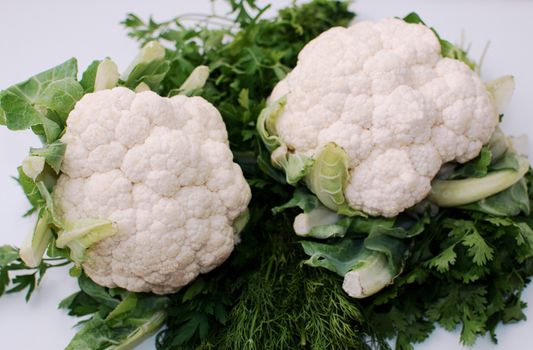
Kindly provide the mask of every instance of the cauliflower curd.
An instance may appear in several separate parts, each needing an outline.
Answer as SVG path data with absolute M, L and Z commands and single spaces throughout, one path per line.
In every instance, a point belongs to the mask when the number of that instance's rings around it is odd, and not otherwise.
M 89 247 L 83 267 L 88 276 L 97 283 L 109 287 L 119 287 L 138 292 L 171 293 L 190 282 L 199 274 L 208 272 L 222 263 L 231 253 L 239 237 L 233 223 L 244 213 L 252 195 L 239 166 L 235 164 L 228 143 L 225 126 L 219 113 L 211 104 L 199 97 L 175 96 L 171 98 L 161 97 L 152 92 L 135 93 L 127 88 L 118 87 L 85 95 L 68 117 L 66 132 L 60 141 L 67 145 L 62 171 L 53 195 L 59 213 L 67 222 L 90 218 L 111 220 L 117 226 L 118 233 Z
M 439 40 L 432 30 L 422 24 L 410 24 L 398 19 L 387 19 L 377 22 L 361 22 L 349 28 L 332 28 L 307 44 L 300 53 L 296 68 L 275 87 L 270 98 L 270 103 L 286 97 L 286 103 L 275 123 L 275 131 L 290 153 L 313 157 L 327 144 L 333 142 L 347 153 L 349 174 L 343 193 L 350 207 L 372 215 L 394 216 L 425 198 L 431 189 L 431 181 L 443 163 L 451 161 L 465 162 L 477 156 L 483 144 L 488 142 L 498 122 L 498 115 L 494 101 L 477 74 L 461 61 L 442 57 Z

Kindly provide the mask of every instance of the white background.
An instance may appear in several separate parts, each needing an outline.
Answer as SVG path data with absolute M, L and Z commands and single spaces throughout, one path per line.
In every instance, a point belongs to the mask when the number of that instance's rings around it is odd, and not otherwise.
M 181 1 L 102 0 L 82 1 L 66 0 L 0 0 L 0 90 L 74 56 L 79 59 L 81 71 L 94 59 L 109 56 L 123 69 L 136 54 L 137 44 L 128 38 L 125 31 L 119 23 L 129 11 L 145 18 L 152 14 L 158 21 L 189 12 L 209 12 L 209 0 Z M 416 10 L 427 23 L 437 28 L 442 37 L 458 43 L 464 30 L 467 43 L 472 41 L 471 56 L 478 60 L 487 41 L 492 41 L 482 69 L 483 78 L 490 79 L 509 73 L 516 75 L 517 90 L 503 124 L 505 131 L 511 134 L 533 134 L 533 97 L 531 93 L 533 84 L 533 19 L 533 2 L 513 0 L 410 0 L 360 0 L 352 6 L 361 19 L 376 19 L 386 16 L 401 16 Z M 68 277 L 66 269 L 49 273 L 29 303 L 25 303 L 22 295 L 10 295 L 0 298 L 0 326 L 1 348 L 23 350 L 38 348 L 44 350 L 63 349 L 75 331 L 71 327 L 78 321 L 57 308 L 57 302 L 76 290 L 76 281 Z M 27 132 L 14 133 L 0 128 L 0 244 L 18 245 L 32 228 L 32 220 L 20 218 L 28 207 L 22 192 L 10 177 L 16 174 L 16 168 L 26 155 L 29 146 L 38 146 L 37 139 Z M 473 349 L 523 349 L 532 343 L 531 323 L 523 323 L 498 328 L 499 344 L 496 348 L 488 339 L 481 339 Z M 438 329 L 428 341 L 416 347 L 417 350 L 460 349 L 457 332 L 450 334 Z M 533 305 L 533 288 L 529 288 L 523 297 Z M 154 349 L 153 339 L 142 343 L 139 349 Z M 290 1 L 273 1 L 276 9 Z M 527 310 L 528 317 L 533 318 L 533 311 Z

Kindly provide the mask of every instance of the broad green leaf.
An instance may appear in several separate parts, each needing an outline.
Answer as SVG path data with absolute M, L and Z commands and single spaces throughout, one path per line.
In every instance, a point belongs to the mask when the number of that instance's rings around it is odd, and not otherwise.
M 91 62 L 91 63 L 83 73 L 80 82 L 80 84 L 85 92 L 85 93 L 89 93 L 94 92 L 94 89 L 98 67 L 101 62 L 101 60 L 95 60 Z
M 305 253 L 311 257 L 303 262 L 307 265 L 325 268 L 343 277 L 347 273 L 372 254 L 372 252 L 364 247 L 362 240 L 345 239 L 332 243 L 319 243 L 311 241 L 300 241 Z
M 308 241 L 300 242 L 306 254 L 311 257 L 303 263 L 311 266 L 325 268 L 344 277 L 343 288 L 351 297 L 359 298 L 363 298 L 376 293 L 391 283 L 395 276 L 397 276 L 401 270 L 401 265 L 391 266 L 387 255 L 378 250 L 388 251 L 396 250 L 390 247 L 382 250 L 383 246 L 377 244 L 372 248 L 378 248 L 372 251 L 363 245 L 361 240 L 354 240 L 345 238 L 337 242 L 328 244 L 319 243 Z M 403 258 L 403 252 L 401 252 L 401 258 Z
M 519 171 L 520 169 L 521 163 L 520 156 L 513 152 L 507 151 L 500 160 L 493 164 L 491 164 L 490 169 L 491 171 L 504 170 L 510 170 Z
M 348 178 L 348 158 L 345 151 L 340 147 L 334 143 L 327 143 L 314 157 L 313 163 L 309 171 L 306 176 L 306 183 L 308 187 L 318 198 L 323 205 L 337 213 L 349 216 L 354 216 L 356 215 L 365 216 L 362 212 L 351 209 L 348 204 L 344 196 L 344 191 Z
M 131 89 L 135 89 L 140 83 L 144 83 L 148 85 L 151 90 L 158 91 L 161 83 L 170 68 L 170 62 L 165 59 L 165 48 L 159 43 L 155 41 L 151 41 L 142 48 L 137 56 L 123 74 L 121 78 L 123 82 L 123 85 Z
M 306 189 L 300 187 L 295 190 L 293 195 L 291 199 L 283 205 L 275 207 L 271 210 L 274 214 L 278 214 L 287 209 L 297 207 L 301 209 L 307 213 L 320 206 L 320 202 L 317 197 L 306 190 Z
M 394 237 L 383 234 L 378 235 L 371 235 L 364 239 L 364 247 L 370 251 L 379 252 L 386 256 L 390 271 L 394 271 L 394 275 L 399 274 L 403 266 L 403 262 L 405 258 L 406 250 L 407 246 L 403 241 Z
M 484 147 L 480 150 L 480 154 L 476 158 L 457 168 L 449 179 L 467 178 L 474 177 L 482 177 L 486 176 L 490 166 L 492 159 L 492 153 L 488 148 Z
M 55 112 L 61 119 L 64 124 L 70 112 L 74 107 L 77 101 L 80 100 L 84 93 L 82 86 L 77 82 L 75 78 L 64 78 L 66 79 L 57 80 L 50 82 L 42 92 L 35 102 L 38 105 L 43 106 Z
M 123 85 L 131 89 L 135 89 L 139 84 L 144 83 L 148 85 L 152 91 L 159 91 L 161 81 L 162 81 L 169 70 L 170 66 L 169 62 L 165 60 L 158 60 L 148 63 L 141 63 L 136 66 L 128 77 L 123 83 Z
M 159 42 L 155 41 L 150 41 L 143 46 L 138 54 L 135 58 L 124 72 L 121 79 L 125 81 L 129 80 L 134 70 L 140 65 L 144 64 L 148 64 L 154 62 L 163 60 L 165 57 L 165 49 Z
M 432 183 L 432 188 L 428 199 L 440 207 L 455 207 L 468 204 L 473 203 L 496 194 L 510 187 L 522 179 L 529 169 L 529 164 L 527 158 L 521 156 L 518 157 L 519 167 L 518 171 L 511 169 L 497 170 L 489 172 L 486 176 L 479 178 L 472 178 L 457 180 L 434 180 Z
M 110 221 L 99 219 L 85 219 L 72 222 L 65 222 L 58 233 L 58 238 L 56 242 L 57 247 L 62 248 L 68 247 L 70 251 L 70 258 L 77 264 L 82 264 L 85 260 L 85 254 L 86 250 L 96 243 L 117 233 L 117 226 Z
M 128 294 L 125 299 L 122 300 L 108 315 L 105 320 L 108 323 L 112 321 L 121 315 L 130 311 L 134 309 L 137 305 L 137 303 L 138 299 L 136 294 L 134 293 L 128 293 Z
M 530 202 L 528 194 L 527 184 L 524 178 L 522 178 L 512 186 L 501 192 L 473 203 L 459 207 L 466 210 L 471 210 L 497 216 L 515 216 L 522 212 L 522 213 L 529 214 L 530 210 Z
M 106 314 L 95 313 L 90 320 L 81 324 L 81 328 L 66 348 L 66 350 L 99 349 L 128 350 L 132 349 L 143 340 L 152 334 L 162 326 L 166 318 L 166 314 L 165 309 L 168 303 L 168 298 L 162 296 L 144 295 L 136 295 L 131 293 L 132 297 L 127 297 L 119 303 L 117 299 L 113 298 L 112 299 L 116 305 L 107 316 L 114 315 L 110 319 L 106 319 Z M 77 296 L 63 303 L 74 303 Z
M 58 140 L 48 145 L 43 148 L 30 148 L 30 154 L 34 156 L 44 157 L 45 161 L 57 174 L 59 174 L 61 166 L 62 161 L 66 150 L 66 145 L 62 143 L 62 142 Z
M 100 286 L 92 281 L 84 274 L 78 279 L 78 283 L 81 290 L 86 294 L 97 301 L 101 304 L 112 309 L 116 308 L 120 302 L 114 298 L 109 295 L 108 291 L 104 287 Z
M 83 90 L 80 84 L 76 81 L 77 69 L 77 63 L 76 59 L 70 59 L 62 64 L 34 76 L 26 81 L 10 87 L 3 92 L 0 101 L 0 107 L 5 117 L 6 126 L 12 130 L 22 130 L 36 127 L 35 132 L 41 136 L 45 135 L 47 142 L 53 142 L 61 133 L 64 126 L 64 122 L 70 111 L 83 94 Z
M 24 130 L 38 124 L 43 124 L 43 116 L 46 112 L 39 110 L 26 99 L 18 95 L 11 92 L 6 92 L 2 97 L 0 101 L 0 107 L 4 112 L 7 127 L 11 130 Z

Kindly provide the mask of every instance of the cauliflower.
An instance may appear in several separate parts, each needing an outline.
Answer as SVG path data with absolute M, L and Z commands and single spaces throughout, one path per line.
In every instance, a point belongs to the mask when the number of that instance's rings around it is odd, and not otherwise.
M 316 158 L 324 151 L 339 147 L 346 158 L 345 162 L 329 156 L 329 165 L 319 165 L 325 169 L 335 163 L 346 166 L 347 174 L 337 176 L 344 181 L 339 187 L 340 193 L 336 193 L 334 188 L 324 191 L 307 177 L 308 186 L 326 206 L 340 213 L 362 211 L 367 214 L 392 217 L 424 199 L 431 190 L 431 182 L 443 163 L 454 161 L 463 163 L 477 156 L 482 146 L 488 142 L 498 123 L 498 114 L 494 99 L 476 73 L 461 61 L 442 57 L 439 40 L 432 30 L 421 24 L 410 24 L 398 19 L 391 18 L 375 22 L 361 22 L 349 28 L 331 28 L 306 45 L 300 53 L 297 65 L 274 89 L 269 100 L 269 106 L 263 114 L 258 127 L 265 143 L 272 153 L 273 164 L 286 170 L 288 181 L 294 183 L 308 174 L 310 168 L 317 166 Z M 329 171 L 329 181 L 335 176 L 335 171 Z
M 86 94 L 69 114 L 66 131 L 61 140 L 67 147 L 59 178 L 53 193 L 54 208 L 65 223 L 94 219 L 98 230 L 100 222 L 111 221 L 115 227 L 115 233 L 89 247 L 82 265 L 88 276 L 98 284 L 109 287 L 118 287 L 137 292 L 172 293 L 194 280 L 200 273 L 207 273 L 225 261 L 238 241 L 237 222 L 246 212 L 252 194 L 239 166 L 234 163 L 228 144 L 225 126 L 219 113 L 213 106 L 200 97 L 177 96 L 165 98 L 149 91 L 137 93 L 121 86 L 112 89 Z

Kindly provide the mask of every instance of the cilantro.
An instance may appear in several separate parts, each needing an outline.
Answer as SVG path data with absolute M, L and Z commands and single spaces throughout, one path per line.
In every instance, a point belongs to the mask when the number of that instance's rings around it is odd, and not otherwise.
M 526 305 L 520 300 L 521 294 L 533 273 L 533 221 L 528 214 L 500 217 L 465 209 L 451 208 L 434 217 L 424 233 L 413 238 L 410 256 L 402 273 L 389 289 L 384 290 L 371 299 L 365 301 L 365 313 L 378 334 L 385 337 L 397 337 L 397 349 L 412 349 L 412 343 L 423 341 L 430 335 L 433 328 L 428 325 L 436 322 L 448 330 L 461 329 L 461 343 L 471 346 L 478 337 L 489 333 L 492 339 L 496 341 L 495 329 L 498 324 L 515 322 L 526 319 L 522 311 Z M 526 177 L 529 182 L 533 176 L 530 172 Z

